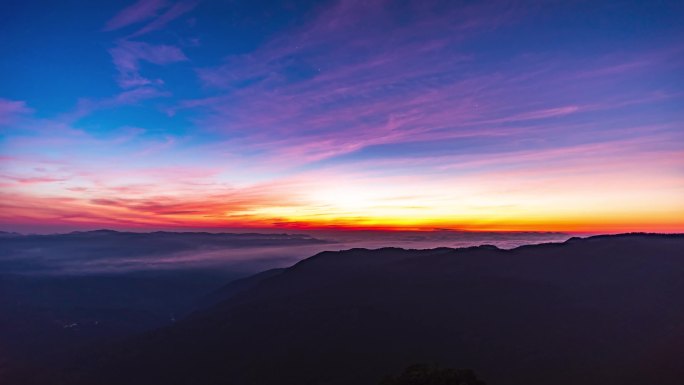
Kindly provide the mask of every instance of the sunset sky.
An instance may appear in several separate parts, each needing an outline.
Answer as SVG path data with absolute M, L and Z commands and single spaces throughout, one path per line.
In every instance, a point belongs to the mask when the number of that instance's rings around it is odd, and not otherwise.
M 352 1 L 220 1 L 216 0 L 62 1 L 4 0 L 0 8 L 0 230 L 35 232 L 101 228 L 125 229 L 322 228 L 521 230 L 588 232 L 684 232 L 684 1 Z

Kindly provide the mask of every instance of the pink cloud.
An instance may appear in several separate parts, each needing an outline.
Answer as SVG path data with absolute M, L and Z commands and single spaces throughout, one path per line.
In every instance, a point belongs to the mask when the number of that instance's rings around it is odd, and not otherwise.
M 224 94 L 183 102 L 169 112 L 184 108 L 204 109 L 214 115 L 199 124 L 215 133 L 226 133 L 230 144 L 269 154 L 275 159 L 296 164 L 307 163 L 354 152 L 375 145 L 481 137 L 507 137 L 523 140 L 522 136 L 549 132 L 551 127 L 558 132 L 567 131 L 556 122 L 567 122 L 599 111 L 663 100 L 643 94 L 643 90 L 611 92 L 633 71 L 662 65 L 664 55 L 654 55 L 646 63 L 621 69 L 616 76 L 599 80 L 609 86 L 598 88 L 601 92 L 587 94 L 597 80 L 584 78 L 580 75 L 601 66 L 617 65 L 623 57 L 571 61 L 560 53 L 555 56 L 520 55 L 512 62 L 488 63 L 492 68 L 472 69 L 478 57 L 466 53 L 461 44 L 481 33 L 508 26 L 537 7 L 527 7 L 523 12 L 515 1 L 476 2 L 452 12 L 434 7 L 434 2 L 405 2 L 413 16 L 409 21 L 392 19 L 389 4 L 383 1 L 340 1 L 323 10 L 309 23 L 277 36 L 249 54 L 228 56 L 222 65 L 196 70 L 204 85 Z
M 682 54 L 684 51 L 684 46 L 679 46 L 657 49 L 646 52 L 636 52 L 614 54 L 610 54 L 599 59 L 599 64 L 592 68 L 580 71 L 576 75 L 577 80 L 586 78 L 597 79 L 604 77 L 623 76 L 643 72 L 647 72 L 655 65 L 663 65 L 677 68 L 682 65 Z
M 46 176 L 38 176 L 36 177 L 12 177 L 10 178 L 21 184 L 34 184 L 47 183 L 60 182 L 66 179 Z
M 182 1 L 175 4 L 162 14 L 140 29 L 132 34 L 130 37 L 135 37 L 163 28 L 165 25 L 186 13 L 194 9 L 197 5 L 199 1 Z
M 581 107 L 575 106 L 562 106 L 564 107 L 559 107 L 526 112 L 518 114 L 504 118 L 487 121 L 487 123 L 514 122 L 520 121 L 544 119 L 565 116 L 579 111 Z
M 74 110 L 60 116 L 59 121 L 66 123 L 72 123 L 77 120 L 94 112 L 100 110 L 114 108 L 129 105 L 134 105 L 145 100 L 171 96 L 170 92 L 161 90 L 155 87 L 149 86 L 142 86 L 137 88 L 126 90 L 112 96 L 101 99 L 79 99 Z
M 137 2 L 123 9 L 107 22 L 104 28 L 105 31 L 112 31 L 147 20 L 157 15 L 159 11 L 168 5 L 166 0 L 138 0 Z
M 169 226 L 178 225 L 186 225 L 190 222 L 203 223 L 210 226 L 230 224 L 248 226 L 273 222 L 274 218 L 268 216 L 265 223 L 262 215 L 252 211 L 266 208 L 273 204 L 292 207 L 304 204 L 292 190 L 295 185 L 290 181 L 275 181 L 243 187 L 222 187 L 218 189 L 207 190 L 207 186 L 194 186 L 192 190 L 182 193 L 183 189 L 172 189 L 174 193 L 165 193 L 159 189 L 159 184 L 139 185 L 134 187 L 122 186 L 112 186 L 112 179 L 117 177 L 108 176 L 108 186 L 64 188 L 65 192 L 49 193 L 40 189 L 16 190 L 16 186 L 7 186 L 0 195 L 0 222 L 7 221 L 31 223 L 36 221 L 62 223 L 96 223 L 113 226 L 130 225 L 142 226 L 155 225 Z M 173 170 L 168 170 L 168 178 L 179 178 L 178 174 L 172 175 Z M 170 183 L 164 183 L 165 188 L 170 188 Z M 157 170 L 156 175 L 161 176 Z
M 214 130 L 240 133 L 241 143 L 263 151 L 276 151 L 281 159 L 297 159 L 301 162 L 310 162 L 356 151 L 371 145 L 475 136 L 472 125 L 484 122 L 506 104 L 500 84 L 504 76 L 497 74 L 478 74 L 463 76 L 458 70 L 467 68 L 474 58 L 459 51 L 459 43 L 481 31 L 496 28 L 519 18 L 520 11 L 504 2 L 466 6 L 452 12 L 438 12 L 427 2 L 407 2 L 416 21 L 403 24 L 393 19 L 385 1 L 338 1 L 336 5 L 321 12 L 314 21 L 282 37 L 277 37 L 253 53 L 228 57 L 220 67 L 199 69 L 197 74 L 206 86 L 229 90 L 225 96 L 185 102 L 187 108 L 207 108 L 216 114 L 216 119 L 205 123 Z M 549 109 L 538 114 L 565 114 L 571 111 Z M 499 11 L 492 17 L 494 7 Z
M 154 45 L 142 42 L 123 40 L 117 43 L 117 45 L 109 50 L 110 55 L 112 56 L 113 62 L 119 73 L 119 85 L 123 88 L 130 88 L 132 87 L 163 83 L 162 79 L 147 79 L 140 74 L 140 62 L 147 62 L 158 65 L 165 65 L 188 60 L 184 53 L 177 47 L 169 45 Z
M 19 116 L 23 114 L 27 114 L 33 111 L 28 107 L 24 101 L 17 101 L 5 99 L 0 98 L 0 124 L 5 124 L 9 123 Z

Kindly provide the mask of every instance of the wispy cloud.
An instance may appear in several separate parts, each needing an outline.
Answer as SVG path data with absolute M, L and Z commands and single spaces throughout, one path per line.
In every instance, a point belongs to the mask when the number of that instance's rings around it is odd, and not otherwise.
M 158 15 L 159 11 L 166 7 L 168 3 L 166 0 L 138 0 L 137 2 L 123 9 L 107 22 L 104 28 L 105 31 L 111 31 L 115 30 L 148 20 Z
M 147 21 L 145 25 L 128 35 L 128 38 L 138 37 L 153 31 L 161 29 L 169 23 L 187 13 L 193 9 L 198 5 L 199 0 L 186 0 L 175 2 L 176 3 L 166 0 L 138 0 L 137 2 L 123 9 L 107 22 L 103 31 L 113 31 L 141 23 Z
M 252 144 L 260 148 L 282 149 L 306 161 L 313 161 L 358 150 L 369 145 L 419 139 L 429 133 L 450 128 L 454 137 L 462 136 L 458 126 L 477 117 L 487 103 L 477 95 L 496 85 L 497 76 L 477 74 L 464 77 L 459 70 L 467 68 L 473 57 L 459 49 L 459 42 L 480 31 L 506 24 L 517 15 L 517 11 L 501 3 L 501 11 L 496 18 L 490 18 L 490 5 L 466 7 L 457 11 L 442 13 L 428 6 L 410 2 L 409 6 L 417 18 L 400 24 L 387 13 L 385 3 L 341 1 L 334 7 L 320 13 L 313 22 L 283 37 L 277 37 L 256 51 L 245 55 L 228 57 L 222 67 L 198 69 L 198 74 L 207 86 L 228 89 L 226 96 L 190 102 L 186 105 L 207 107 L 217 114 L 217 120 L 230 121 L 221 128 L 227 132 L 250 132 Z M 294 139 L 294 132 L 305 141 Z
M 488 137 L 504 142 L 531 130 L 520 129 L 520 124 L 535 125 L 538 132 L 543 125 L 623 106 L 617 99 L 630 98 L 636 104 L 652 101 L 639 89 L 640 97 L 618 92 L 601 91 L 588 95 L 582 90 L 596 80 L 580 77 L 590 69 L 614 63 L 604 58 L 590 62 L 567 62 L 565 57 L 538 57 L 523 53 L 510 63 L 492 62 L 487 70 L 479 70 L 475 64 L 486 60 L 466 47 L 481 35 L 496 29 L 504 30 L 524 17 L 528 9 L 520 9 L 515 2 L 475 3 L 469 6 L 443 9 L 431 2 L 407 2 L 406 6 L 414 17 L 398 20 L 397 3 L 340 1 L 332 7 L 320 12 L 313 21 L 283 36 L 277 36 L 249 54 L 228 56 L 221 66 L 197 69 L 198 76 L 207 87 L 222 90 L 222 94 L 183 102 L 177 108 L 201 109 L 210 114 L 202 124 L 215 132 L 223 132 L 235 144 L 297 164 L 316 162 L 386 144 Z M 608 79 L 607 91 L 630 73 Z M 664 62 L 655 54 L 648 64 L 656 67 Z M 626 68 L 643 71 L 642 65 Z
M 118 82 L 121 87 L 126 88 L 156 84 L 163 84 L 162 79 L 150 79 L 143 77 L 140 73 L 140 66 L 141 62 L 146 62 L 158 65 L 164 65 L 188 60 L 184 53 L 177 47 L 169 45 L 154 45 L 146 43 L 126 40 L 122 40 L 109 50 L 111 56 L 119 74 Z
M 27 105 L 25 101 L 20 101 L 4 99 L 0 98 L 0 124 L 8 124 L 16 118 L 21 115 L 30 113 L 33 111 Z
M 189 12 L 195 8 L 199 2 L 198 0 L 190 1 L 181 1 L 176 3 L 158 17 L 140 29 L 133 33 L 130 37 L 137 37 L 162 28 L 172 21 Z

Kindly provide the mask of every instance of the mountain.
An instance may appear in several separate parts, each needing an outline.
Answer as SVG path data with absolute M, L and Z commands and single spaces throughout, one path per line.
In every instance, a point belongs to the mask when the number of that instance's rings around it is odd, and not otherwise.
M 165 232 L 161 231 L 148 233 L 124 232 L 109 230 L 97 230 L 62 234 L 36 235 L 22 235 L 14 233 L 5 233 L 0 236 L 0 271 L 4 273 L 31 274 L 64 274 L 79 275 L 95 273 L 115 273 L 133 271 L 154 271 L 195 267 L 225 268 L 226 263 L 231 261 L 228 251 L 232 250 L 239 254 L 249 254 L 249 250 L 260 251 L 265 248 L 280 248 L 322 245 L 330 243 L 302 234 L 217 233 L 197 232 Z M 228 266 L 234 270 L 235 264 Z
M 684 300 L 684 235 L 627 234 L 570 239 L 566 242 L 524 246 L 509 250 L 486 246 L 457 249 L 408 250 L 391 248 L 373 250 L 363 249 L 321 253 L 233 292 L 224 300 L 177 323 L 84 358 L 72 372 L 67 382 L 86 384 L 185 384 L 299 384 L 357 385 L 377 384 L 384 375 L 399 372 L 410 363 L 431 362 L 450 367 L 471 368 L 489 385 L 652 384 L 681 384 L 684 377 Z
M 287 270 L 282 268 L 274 268 L 248 277 L 235 280 L 222 286 L 196 301 L 195 307 L 200 310 L 203 308 L 211 306 L 231 298 L 240 293 L 256 286 L 266 279 L 276 276 Z
M 194 309 L 213 303 L 207 296 L 230 281 L 248 276 L 280 262 L 274 258 L 258 260 L 253 255 L 262 255 L 265 250 L 274 250 L 281 254 L 290 248 L 294 254 L 302 247 L 319 247 L 328 243 L 305 235 L 241 233 L 165 232 L 141 233 L 99 230 L 64 234 L 38 235 L 23 235 L 15 233 L 0 233 L 0 384 L 14 384 L 18 381 L 6 379 L 16 371 L 32 375 L 48 371 L 48 367 L 58 367 L 91 346 L 99 346 L 172 323 Z M 215 294 L 219 299 L 228 297 L 229 286 Z

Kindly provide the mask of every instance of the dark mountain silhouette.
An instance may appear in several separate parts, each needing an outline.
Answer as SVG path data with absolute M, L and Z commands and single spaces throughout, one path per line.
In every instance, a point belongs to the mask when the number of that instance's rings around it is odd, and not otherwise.
M 390 248 L 374 250 L 356 249 L 339 252 L 324 252 L 258 281 L 241 291 L 229 293 L 229 298 L 172 326 L 140 337 L 74 366 L 69 383 L 96 384 L 252 384 L 377 384 L 385 375 L 399 372 L 413 362 L 434 362 L 448 367 L 471 368 L 490 385 L 650 384 L 673 385 L 684 382 L 684 300 L 684 235 L 629 234 L 569 240 L 563 243 L 532 245 L 505 251 L 492 246 L 457 249 L 407 250 Z
M 237 294 L 252 288 L 269 278 L 274 277 L 287 270 L 282 268 L 275 269 L 271 269 L 245 278 L 238 279 L 222 286 L 216 290 L 196 301 L 195 309 L 200 309 L 207 308 L 214 305 L 231 298 Z
M 197 301 L 227 280 L 239 278 L 240 274 L 221 271 L 186 270 L 116 274 L 99 274 L 79 276 L 42 276 L 0 275 L 0 367 L 5 366 L 12 368 L 27 366 L 31 372 L 36 367 L 43 369 L 47 366 L 57 365 L 82 349 L 92 345 L 96 346 L 170 324 L 186 315 L 197 306 Z M 0 375 L 0 384 L 4 384 Z
M 248 276 L 262 269 L 263 261 L 251 262 L 249 253 L 259 253 L 262 248 L 282 249 L 327 243 L 307 235 L 243 233 L 167 232 L 138 233 L 98 230 L 63 234 L 39 235 L 23 235 L 15 233 L 0 233 L 0 384 L 17 382 L 7 380 L 8 371 L 47 372 L 48 367 L 58 366 L 82 350 L 170 324 L 201 306 L 213 303 L 206 295 L 232 280 Z M 243 253 L 247 256 L 241 260 L 232 260 L 223 253 Z M 221 299 L 227 298 L 229 287 L 216 294 Z M 217 257 L 197 258 L 203 253 L 218 253 Z
M 506 248 L 524 244 L 567 239 L 565 234 L 528 232 L 504 233 L 449 231 L 411 232 L 363 231 L 317 231 L 312 234 L 260 233 L 158 232 L 141 233 L 107 230 L 97 230 L 45 235 L 0 232 L 0 380 L 17 384 L 16 375 L 9 381 L 7 372 L 48 373 L 50 368 L 58 367 L 82 351 L 174 323 L 192 311 L 213 305 L 251 287 L 277 270 L 252 276 L 257 272 L 291 265 L 306 256 L 327 249 L 346 249 L 356 246 L 398 245 L 425 248 L 433 247 L 437 244 L 468 245 L 492 242 Z M 48 375 L 37 383 L 52 382 Z M 234 282 L 229 281 L 244 277 L 248 278 Z

